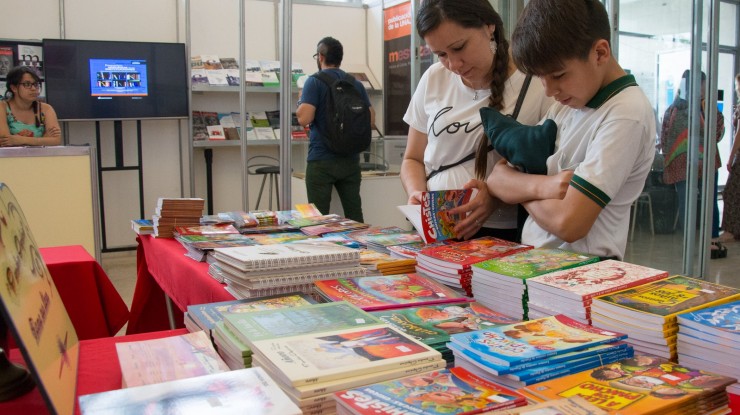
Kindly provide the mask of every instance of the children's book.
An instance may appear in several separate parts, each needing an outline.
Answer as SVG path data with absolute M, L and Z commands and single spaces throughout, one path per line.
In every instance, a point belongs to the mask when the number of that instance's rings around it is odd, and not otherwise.
M 218 56 L 216 55 L 200 55 L 201 60 L 205 69 L 210 70 L 223 69 L 223 67 Z
M 219 248 L 256 245 L 257 241 L 244 235 L 238 234 L 216 234 L 212 235 L 175 235 L 175 239 L 181 243 L 187 249 L 195 249 L 207 251 Z
M 315 304 L 304 306 L 261 311 L 239 314 L 228 313 L 224 315 L 224 324 L 247 345 L 251 345 L 254 341 L 306 334 L 356 327 L 363 327 L 384 324 L 381 320 L 351 304 L 343 301 Z
M 383 276 L 372 276 L 318 281 L 314 282 L 316 293 L 327 301 L 338 301 L 345 300 L 367 311 L 434 304 L 438 304 L 469 301 L 470 299 L 443 285 L 415 273 Z
M 196 226 L 175 226 L 175 232 L 180 235 L 212 235 L 235 234 L 240 234 L 239 230 L 231 224 L 227 224 L 202 225 Z
M 400 367 L 418 365 L 443 360 L 439 352 L 408 336 L 389 327 L 382 326 L 370 328 L 353 328 L 317 333 L 310 333 L 282 338 L 261 340 L 252 342 L 253 353 L 271 364 L 274 370 L 268 370 L 274 377 L 292 386 L 316 384 L 331 380 Z
M 546 358 L 550 356 L 581 350 L 601 344 L 611 343 L 626 338 L 626 334 L 604 330 L 580 323 L 563 315 L 557 315 L 522 323 L 505 325 L 467 333 L 452 334 L 451 338 L 452 342 L 466 349 L 476 352 L 495 364 L 503 366 L 510 366 L 525 362 Z
M 121 368 L 123 387 L 133 387 L 227 371 L 229 369 L 213 348 L 210 337 L 203 330 L 182 335 L 148 340 L 116 343 L 116 349 Z
M 344 220 L 311 226 L 307 226 L 300 228 L 300 231 L 308 235 L 314 235 L 319 236 L 328 233 L 346 231 L 368 228 L 370 225 L 345 218 Z
M 678 314 L 732 302 L 740 299 L 740 289 L 734 288 L 683 276 L 677 275 L 668 278 L 598 297 L 592 302 L 592 311 L 607 316 L 617 315 L 629 322 L 640 322 L 655 325 L 662 325 L 675 323 Z
M 153 224 L 152 220 L 148 219 L 134 219 L 130 221 L 134 232 L 140 235 L 144 235 L 153 234 L 154 230 L 153 228 Z
M 679 325 L 691 328 L 701 333 L 705 333 L 707 337 L 713 336 L 729 340 L 736 344 L 740 349 L 740 301 L 734 301 L 728 303 L 684 313 L 678 315 L 677 320 Z
M 356 249 L 348 248 L 327 242 L 320 244 L 288 244 L 258 245 L 245 247 L 223 248 L 214 250 L 214 258 L 225 262 L 243 271 L 292 268 L 338 262 L 356 260 L 359 264 L 359 253 Z
M 188 306 L 187 311 L 189 316 L 204 330 L 210 332 L 213 330 L 216 323 L 223 320 L 223 316 L 227 313 L 233 313 L 238 314 L 283 308 L 297 307 L 317 303 L 314 299 L 308 295 L 301 293 L 295 292 L 292 293 L 268 296 L 264 297 L 220 302 L 192 305 Z
M 211 414 L 215 415 L 238 414 L 263 415 L 302 415 L 301 411 L 272 379 L 260 368 L 249 368 L 191 378 L 82 396 L 78 399 L 82 415 L 123 414 L 138 414 L 163 415 L 167 414 L 194 415 Z
M 580 301 L 584 301 L 600 295 L 606 294 L 668 277 L 668 272 L 630 263 L 614 260 L 606 260 L 560 271 L 550 273 L 536 277 L 527 280 L 528 290 L 541 290 L 561 296 L 572 298 Z
M 453 228 L 457 222 L 467 217 L 467 213 L 457 214 L 450 214 L 448 210 L 469 202 L 473 189 L 454 189 L 452 190 L 430 191 L 422 193 L 422 200 L 420 205 L 403 205 L 397 207 L 409 220 L 425 243 L 431 243 L 456 238 Z
M 415 413 L 429 415 L 453 414 L 460 415 L 476 414 L 481 412 L 527 405 L 525 398 L 513 390 L 496 384 L 475 375 L 462 368 L 451 368 L 396 380 L 388 381 L 335 393 L 336 403 L 350 414 L 367 415 L 381 413 Z
M 518 319 L 496 312 L 476 302 L 421 306 L 370 312 L 374 316 L 428 345 L 434 346 L 448 342 L 451 334 L 474 331 L 506 324 L 521 323 Z
M 683 366 L 658 357 L 643 355 L 637 355 L 612 364 L 528 386 L 523 390 L 543 400 L 580 396 L 595 405 L 613 414 L 627 415 L 653 413 L 699 413 L 704 412 L 692 408 L 699 400 L 724 391 L 727 386 L 735 382 L 735 379 Z
M 520 244 L 493 237 L 480 237 L 461 242 L 438 246 L 431 247 L 422 249 L 417 256 L 417 260 L 425 262 L 429 264 L 447 268 L 462 269 L 468 268 L 473 264 L 488 260 L 505 256 L 532 249 L 532 246 Z
M 478 275 L 485 277 L 502 277 L 506 279 L 519 279 L 524 280 L 550 272 L 571 268 L 599 261 L 599 257 L 593 255 L 577 253 L 560 249 L 536 248 L 516 253 L 500 258 L 479 262 L 472 266 L 474 272 Z
M 498 411 L 495 412 L 496 415 L 608 415 L 607 412 L 590 403 L 582 397 L 575 395 L 570 397 L 551 400 L 520 407 Z

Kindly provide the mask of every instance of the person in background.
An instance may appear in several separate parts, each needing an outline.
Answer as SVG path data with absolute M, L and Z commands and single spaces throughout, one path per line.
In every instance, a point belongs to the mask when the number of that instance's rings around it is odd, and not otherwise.
M 612 34 L 608 14 L 599 0 L 530 0 L 519 19 L 512 35 L 512 52 L 515 63 L 526 73 L 539 76 L 547 94 L 557 101 L 545 116 L 557 124 L 556 152 L 547 159 L 547 175 L 528 174 L 511 167 L 505 159 L 498 162 L 488 180 L 490 192 L 508 203 L 522 203 L 530 214 L 523 228 L 522 243 L 538 247 L 557 248 L 622 260 L 625 254 L 631 205 L 641 193 L 654 158 L 656 125 L 651 104 L 632 76 L 627 74 L 612 54 L 610 41 Z
M 300 125 L 310 125 L 310 132 L 306 171 L 306 186 L 308 202 L 315 204 L 322 214 L 328 214 L 330 210 L 332 187 L 336 188 L 343 207 L 345 217 L 360 222 L 364 222 L 360 192 L 361 180 L 361 170 L 359 162 L 359 154 L 343 156 L 334 153 L 329 149 L 320 135 L 320 131 L 326 130 L 327 95 L 330 88 L 315 77 L 308 77 L 303 87 L 301 98 L 296 113 Z M 315 57 L 319 71 L 326 72 L 338 79 L 346 75 L 340 68 L 343 57 L 343 46 L 339 41 L 331 37 L 325 37 L 319 41 Z M 365 89 L 359 81 L 355 80 L 355 86 L 361 93 L 370 110 L 371 126 L 375 126 L 375 111 L 371 105 Z
M 669 106 L 664 114 L 660 137 L 660 143 L 662 151 L 665 156 L 665 164 L 663 176 L 664 183 L 675 185 L 678 198 L 678 219 L 679 227 L 683 230 L 686 203 L 688 132 L 688 128 L 691 70 L 685 70 L 682 76 L 681 86 L 673 103 Z M 724 258 L 727 254 L 727 248 L 718 240 L 719 234 L 719 211 L 717 199 L 717 192 L 718 176 L 715 170 L 715 185 L 711 235 L 712 239 L 711 248 L 711 259 Z M 705 103 L 704 94 L 706 83 L 706 74 L 702 71 L 700 93 L 701 111 L 699 136 L 703 138 L 705 123 Z M 715 149 L 724 134 L 724 118 L 721 112 L 714 108 L 717 113 Z M 701 193 L 703 151 L 700 146 L 698 170 L 699 181 L 698 186 Z M 721 163 L 718 149 L 715 150 L 715 168 L 719 170 Z
M 10 54 L 2 54 L 0 50 L 0 78 L 5 78 L 7 75 L 12 66 L 12 55 Z
M 0 146 L 55 146 L 61 144 L 61 131 L 56 113 L 50 105 L 38 100 L 41 87 L 41 80 L 35 71 L 31 67 L 19 66 L 10 70 L 7 77 L 7 90 L 4 95 L 5 99 L 0 102 L 0 112 L 4 115 L 0 116 Z
M 727 163 L 727 167 L 729 174 L 723 193 L 723 202 L 724 206 L 723 211 L 722 228 L 724 231 L 719 237 L 719 242 L 730 242 L 740 238 L 740 127 L 740 74 L 735 75 L 735 90 L 737 99 L 737 103 L 734 107 L 732 121 L 734 133 L 732 146 Z
M 420 204 L 422 192 L 427 191 L 467 188 L 479 189 L 476 195 L 469 203 L 449 211 L 453 213 L 469 212 L 468 217 L 455 225 L 455 234 L 462 239 L 489 235 L 512 241 L 517 239 L 517 207 L 503 203 L 489 194 L 484 180 L 500 155 L 491 150 L 483 157 L 483 165 L 476 169 L 476 148 L 488 145 L 478 109 L 488 105 L 506 114 L 512 114 L 527 77 L 517 69 L 511 60 L 502 19 L 487 0 L 428 0 L 423 2 L 416 17 L 417 30 L 429 49 L 439 58 L 422 76 L 403 119 L 409 126 L 408 141 L 401 168 L 401 180 L 408 197 L 408 204 Z M 537 124 L 553 101 L 545 96 L 541 82 L 534 80 L 527 88 L 517 120 L 524 124 Z

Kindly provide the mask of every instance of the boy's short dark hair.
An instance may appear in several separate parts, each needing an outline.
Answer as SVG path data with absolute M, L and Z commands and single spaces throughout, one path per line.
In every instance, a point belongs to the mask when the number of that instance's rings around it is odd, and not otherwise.
M 327 65 L 337 66 L 341 65 L 343 57 L 343 47 L 341 43 L 336 39 L 332 37 L 325 37 L 318 42 L 317 47 L 317 52 L 321 54 L 325 57 L 325 61 Z
M 610 42 L 611 32 L 608 14 L 602 3 L 597 0 L 530 0 L 519 19 L 512 35 L 512 47 L 514 62 L 525 73 L 535 75 L 545 75 L 563 69 L 565 60 L 576 59 L 585 60 L 595 42 L 602 39 Z

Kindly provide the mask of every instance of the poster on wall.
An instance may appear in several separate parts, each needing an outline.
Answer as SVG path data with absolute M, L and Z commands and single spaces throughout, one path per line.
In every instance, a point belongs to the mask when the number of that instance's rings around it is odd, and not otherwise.
M 407 135 L 409 126 L 402 120 L 410 101 L 411 65 L 412 50 L 411 41 L 412 19 L 410 2 L 403 3 L 384 9 L 384 52 L 385 58 L 384 67 L 384 98 L 385 120 L 384 132 L 388 135 Z M 425 46 L 421 46 L 418 55 L 422 74 L 431 64 L 431 55 Z

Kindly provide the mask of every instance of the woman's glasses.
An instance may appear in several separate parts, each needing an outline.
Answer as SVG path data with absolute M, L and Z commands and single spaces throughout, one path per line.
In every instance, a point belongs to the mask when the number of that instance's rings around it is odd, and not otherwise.
M 42 82 L 33 82 L 25 81 L 20 83 L 24 88 L 29 89 L 40 89 L 42 84 L 40 83 Z

